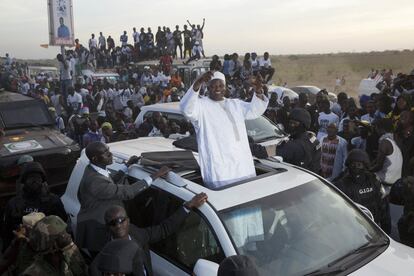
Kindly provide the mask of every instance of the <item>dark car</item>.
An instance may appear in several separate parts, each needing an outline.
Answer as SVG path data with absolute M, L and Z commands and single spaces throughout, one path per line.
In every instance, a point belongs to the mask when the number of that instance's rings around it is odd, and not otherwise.
M 54 120 L 51 116 L 46 105 L 43 101 L 12 92 L 4 91 L 0 93 L 0 129 L 4 130 L 0 137 L 0 207 L 3 207 L 7 200 L 16 194 L 16 180 L 19 174 L 19 169 L 17 162 L 20 157 L 27 154 L 32 156 L 34 160 L 41 163 L 45 169 L 48 177 L 48 182 L 52 191 L 58 194 L 64 192 L 65 187 L 69 178 L 71 171 L 80 155 L 80 149 L 79 145 L 69 138 L 59 132 L 55 127 Z

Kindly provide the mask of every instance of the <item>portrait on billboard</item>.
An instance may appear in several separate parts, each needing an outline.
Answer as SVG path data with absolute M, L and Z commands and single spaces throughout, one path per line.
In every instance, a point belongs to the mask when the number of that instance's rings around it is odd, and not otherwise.
M 72 0 L 48 0 L 49 16 L 49 45 L 57 45 L 74 46 L 73 18 L 72 5 Z

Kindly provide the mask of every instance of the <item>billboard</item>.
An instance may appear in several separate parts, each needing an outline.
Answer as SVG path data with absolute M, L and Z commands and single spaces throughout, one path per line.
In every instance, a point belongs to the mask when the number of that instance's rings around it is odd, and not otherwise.
M 49 45 L 57 45 L 74 46 L 74 36 L 73 17 L 72 0 L 48 0 L 49 36 Z

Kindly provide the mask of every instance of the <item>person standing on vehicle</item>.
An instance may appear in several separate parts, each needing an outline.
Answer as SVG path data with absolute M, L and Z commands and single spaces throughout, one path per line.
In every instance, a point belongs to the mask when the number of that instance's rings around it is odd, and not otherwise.
M 176 29 L 173 33 L 174 40 L 175 44 L 174 55 L 175 58 L 178 58 L 177 47 L 179 48 L 180 52 L 180 59 L 183 59 L 182 50 L 182 33 L 179 29 L 179 27 L 180 26 L 176 25 Z
M 79 186 L 78 197 L 81 205 L 78 215 L 76 242 L 79 247 L 88 249 L 92 254 L 96 254 L 104 245 L 106 241 L 106 231 L 105 227 L 104 214 L 109 205 L 118 205 L 123 206 L 123 200 L 131 199 L 151 185 L 152 181 L 162 176 L 166 175 L 169 171 L 168 167 L 163 167 L 158 171 L 142 180 L 130 185 L 115 184 L 122 179 L 125 174 L 122 170 L 112 175 L 105 167 L 113 163 L 112 154 L 109 150 L 108 146 L 100 142 L 92 142 L 87 146 L 85 152 L 91 163 L 86 167 L 81 181 Z M 138 157 L 132 156 L 125 164 L 125 172 L 128 167 L 138 161 Z
M 208 71 L 198 78 L 186 93 L 180 103 L 180 108 L 185 117 L 191 121 L 195 129 L 198 143 L 199 162 L 204 183 L 207 187 L 216 188 L 248 178 L 256 175 L 253 159 L 249 146 L 248 137 L 244 121 L 247 119 L 254 119 L 260 117 L 266 110 L 268 103 L 267 97 L 263 95 L 263 88 L 261 82 L 257 81 L 253 84 L 255 93 L 250 103 L 241 101 L 236 99 L 226 99 L 224 96 L 226 92 L 225 77 L 221 72 L 214 72 Z M 199 92 L 202 85 L 208 85 L 208 97 L 200 97 Z
M 72 86 L 72 77 L 70 73 L 70 65 L 68 61 L 66 60 L 62 54 L 58 54 L 57 57 L 58 62 L 60 67 L 60 83 L 62 95 L 64 99 L 66 99 L 68 94 L 68 87 Z
M 121 36 L 120 35 L 120 39 L 121 45 L 122 47 L 127 45 L 128 42 L 128 38 L 127 33 L 125 30 Z
M 182 33 L 184 37 L 184 60 L 186 57 L 188 51 L 188 56 L 191 57 L 191 52 L 192 48 L 191 41 L 191 32 L 192 31 L 188 30 L 187 25 L 184 25 L 184 29 Z
M 101 51 L 105 51 L 106 49 L 106 38 L 104 37 L 102 32 L 100 32 L 100 37 L 99 35 L 98 42 L 99 48 Z
M 368 155 L 364 150 L 355 149 L 350 151 L 345 163 L 347 169 L 344 174 L 334 181 L 334 184 L 353 201 L 369 209 L 373 216 L 376 223 L 380 225 L 382 218 L 382 203 L 381 184 L 373 173 L 369 172 L 370 161 Z
M 314 135 L 310 135 L 307 131 L 309 129 L 311 122 L 311 117 L 308 111 L 302 108 L 295 108 L 290 111 L 287 131 L 290 135 L 289 140 L 277 146 L 276 151 L 276 155 L 282 157 L 284 161 L 310 170 L 316 173 L 319 173 L 320 155 L 320 146 L 319 142 Z

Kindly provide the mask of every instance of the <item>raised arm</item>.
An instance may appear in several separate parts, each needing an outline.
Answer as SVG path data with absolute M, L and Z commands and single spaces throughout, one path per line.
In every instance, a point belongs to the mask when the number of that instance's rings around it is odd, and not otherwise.
M 205 18 L 203 18 L 203 23 L 200 29 L 203 30 L 203 29 L 205 25 Z
M 198 93 L 202 84 L 208 82 L 211 78 L 213 73 L 209 71 L 198 78 L 194 83 L 189 89 L 180 102 L 180 109 L 186 118 L 193 122 L 193 123 L 197 123 L 200 115 L 199 108 L 200 110 L 199 99 L 199 95 Z

